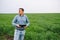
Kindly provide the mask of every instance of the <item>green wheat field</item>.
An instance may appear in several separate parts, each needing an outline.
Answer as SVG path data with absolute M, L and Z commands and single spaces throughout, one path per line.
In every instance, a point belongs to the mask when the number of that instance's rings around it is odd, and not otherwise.
M 43 14 L 45 13 L 41 14 L 43 13 L 39 14 L 35 13 L 37 14 L 26 14 L 28 17 L 30 21 L 30 26 L 27 28 L 26 29 L 25 39 L 23 40 L 60 40 L 60 13 L 53 13 L 49 14 L 51 13 L 47 13 Z M 0 40 L 8 40 L 6 39 L 10 40 L 13 40 L 14 34 L 14 29 L 15 29 L 12 25 L 12 19 L 13 19 L 15 15 L 18 15 L 16 14 L 0 14 Z

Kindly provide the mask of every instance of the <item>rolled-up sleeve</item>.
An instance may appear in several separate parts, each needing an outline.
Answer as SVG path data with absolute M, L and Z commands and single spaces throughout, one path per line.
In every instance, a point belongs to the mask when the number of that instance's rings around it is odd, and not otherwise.
M 17 17 L 16 15 L 12 21 L 12 25 L 15 26 L 17 25 L 16 21 L 17 23 Z

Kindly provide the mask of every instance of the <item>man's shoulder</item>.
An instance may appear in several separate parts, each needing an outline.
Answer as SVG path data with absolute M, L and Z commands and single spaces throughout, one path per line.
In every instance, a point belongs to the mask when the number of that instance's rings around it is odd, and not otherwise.
M 15 15 L 15 17 L 18 17 L 20 15 Z
M 23 15 L 26 17 L 27 17 L 27 15 Z

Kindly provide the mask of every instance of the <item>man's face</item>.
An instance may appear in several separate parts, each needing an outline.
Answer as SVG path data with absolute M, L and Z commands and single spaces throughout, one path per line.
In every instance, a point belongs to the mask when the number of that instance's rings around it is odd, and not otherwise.
M 19 14 L 23 14 L 23 13 L 22 9 L 19 9 Z

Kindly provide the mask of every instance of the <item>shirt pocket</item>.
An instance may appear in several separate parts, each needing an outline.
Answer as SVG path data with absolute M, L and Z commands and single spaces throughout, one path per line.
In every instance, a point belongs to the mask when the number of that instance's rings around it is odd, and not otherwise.
M 25 24 L 26 22 L 26 18 L 24 17 L 23 16 L 22 20 Z

